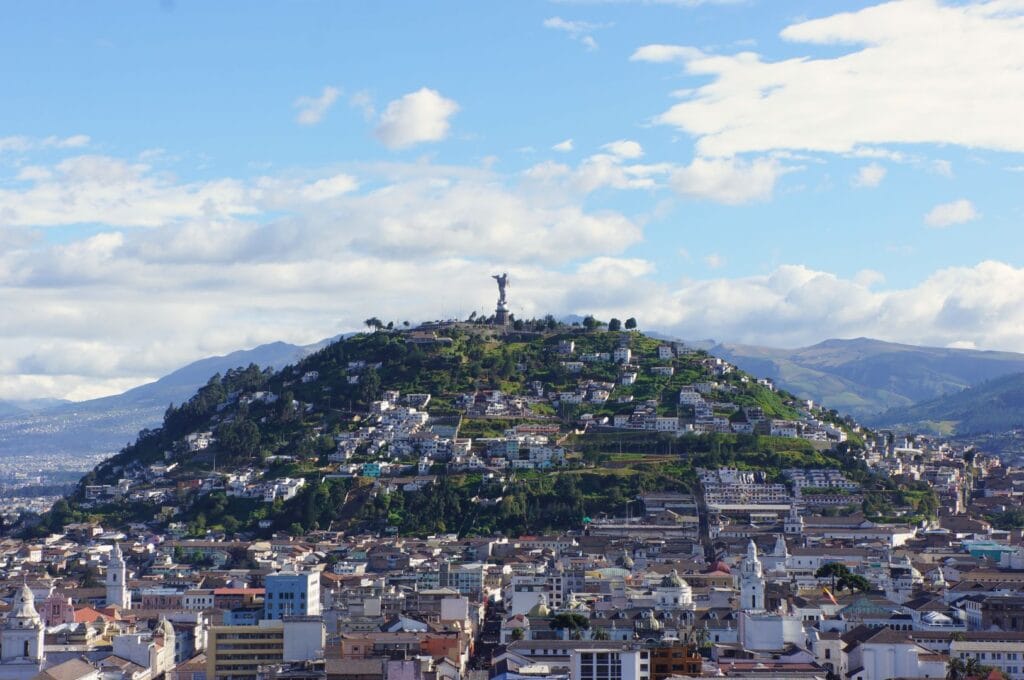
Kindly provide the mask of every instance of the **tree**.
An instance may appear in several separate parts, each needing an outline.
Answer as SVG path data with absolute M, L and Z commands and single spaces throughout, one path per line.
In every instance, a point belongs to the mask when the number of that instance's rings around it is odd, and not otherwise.
M 563 612 L 554 616 L 550 624 L 551 628 L 555 630 L 568 630 L 571 639 L 579 639 L 581 631 L 589 628 L 589 620 L 586 616 L 573 612 Z
M 519 641 L 524 639 L 524 632 L 523 628 L 516 627 L 518 628 L 513 629 L 510 636 L 512 641 Z
M 834 589 L 837 579 L 850 574 L 849 570 L 844 564 L 837 562 L 830 562 L 819 567 L 815 574 L 815 578 L 831 578 L 831 584 Z
M 583 324 L 584 328 L 588 330 L 592 330 L 597 327 L 600 323 L 591 315 L 587 315 L 583 320 Z
M 608 325 L 608 330 L 617 332 L 622 330 L 622 321 L 614 317 L 609 320 Z
M 384 328 L 384 324 L 379 318 L 375 317 L 370 317 L 364 321 L 364 325 L 373 330 L 378 331 Z
M 966 669 L 964 661 L 956 657 L 951 657 L 947 667 L 946 680 L 963 680 L 966 676 Z
M 633 330 L 637 328 L 637 320 L 633 317 L 629 317 L 625 322 L 625 328 L 628 330 Z

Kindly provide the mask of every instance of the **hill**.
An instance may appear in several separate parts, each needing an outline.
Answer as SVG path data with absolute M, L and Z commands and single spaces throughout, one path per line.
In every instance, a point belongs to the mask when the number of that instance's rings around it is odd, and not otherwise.
M 951 435 L 973 435 L 1004 432 L 1014 429 L 1024 428 L 1024 372 L 997 378 L 956 393 L 947 395 L 907 407 L 892 409 L 878 416 L 875 421 L 882 426 Z
M 791 350 L 744 345 L 722 344 L 714 346 L 710 351 L 753 373 L 772 378 L 780 386 L 804 398 L 809 398 L 855 416 L 871 425 L 887 422 L 874 417 L 886 410 L 908 406 L 947 395 L 998 377 L 1024 371 L 1024 354 L 913 346 L 862 338 L 845 340 L 833 339 L 808 347 Z
M 422 534 L 453 530 L 461 534 L 530 532 L 577 527 L 584 517 L 620 512 L 642 491 L 692 489 L 698 466 L 752 466 L 779 480 L 785 467 L 836 467 L 864 477 L 868 473 L 846 444 L 834 445 L 850 428 L 833 413 L 803 411 L 792 395 L 774 390 L 704 352 L 672 347 L 638 333 L 568 326 L 548 319 L 517 323 L 514 331 L 467 323 L 436 324 L 409 331 L 380 331 L 342 339 L 277 372 L 252 366 L 215 376 L 185 403 L 167 411 L 161 427 L 141 432 L 138 440 L 85 476 L 73 496 L 46 516 L 39 530 L 59 528 L 64 522 L 94 517 L 107 525 L 143 524 L 173 533 L 202 536 L 210 532 L 254 536 L 285 530 L 297 534 L 325 528 Z
M 242 350 L 193 362 L 151 383 L 139 386 L 121 394 L 82 402 L 35 400 L 31 402 L 0 402 L 0 457 L 16 455 L 48 455 L 67 452 L 96 453 L 115 452 L 136 437 L 140 430 L 159 426 L 169 404 L 179 404 L 192 396 L 212 375 L 251 364 L 278 369 L 303 357 L 324 344 L 302 347 L 281 342 L 275 342 L 247 350 Z

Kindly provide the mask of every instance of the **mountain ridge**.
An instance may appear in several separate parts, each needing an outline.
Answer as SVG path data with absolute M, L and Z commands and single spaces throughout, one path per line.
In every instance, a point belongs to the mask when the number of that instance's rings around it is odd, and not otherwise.
M 903 344 L 860 337 L 851 339 L 828 339 L 807 348 L 785 349 L 720 342 L 708 350 L 744 369 L 773 379 L 779 385 L 799 395 L 851 414 L 873 425 L 877 416 L 890 409 L 910 406 L 962 390 L 1005 375 L 1024 372 L 1024 354 L 1002 351 L 943 348 Z
M 188 399 L 215 374 L 251 364 L 278 369 L 299 360 L 334 340 L 330 338 L 305 346 L 295 345 L 280 341 L 197 360 L 177 369 L 155 381 L 138 386 L 119 394 L 78 402 L 64 402 L 36 411 L 20 409 L 0 413 L 0 457 L 23 455 L 49 455 L 73 452 L 85 454 L 114 453 L 136 436 L 139 431 L 159 424 L 168 405 L 180 403 Z

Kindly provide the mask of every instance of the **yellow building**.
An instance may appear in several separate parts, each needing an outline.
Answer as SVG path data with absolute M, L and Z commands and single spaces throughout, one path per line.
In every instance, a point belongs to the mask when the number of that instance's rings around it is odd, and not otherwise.
M 284 662 L 284 623 L 279 620 L 265 620 L 256 625 L 241 625 L 213 626 L 208 633 L 207 648 L 207 680 L 241 680 L 256 679 L 258 667 Z

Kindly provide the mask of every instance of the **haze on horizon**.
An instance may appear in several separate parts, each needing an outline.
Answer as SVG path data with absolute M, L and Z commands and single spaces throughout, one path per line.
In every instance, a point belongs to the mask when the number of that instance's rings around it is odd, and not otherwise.
M 415 321 L 494 309 L 493 272 L 510 272 L 510 307 L 517 316 L 582 314 L 638 318 L 643 328 L 686 337 L 795 348 L 833 337 L 865 336 L 910 344 L 1024 351 L 1024 242 L 1019 235 L 1024 189 L 1024 6 L 1004 0 L 815 3 L 808 0 L 523 2 L 480 5 L 452 3 L 241 3 L 154 2 L 94 4 L 43 1 L 9 6 L 0 29 L 0 57 L 6 65 L 0 139 L 0 399 L 84 398 L 120 392 L 196 359 L 277 340 L 302 344 L 361 327 L 364 317 Z

